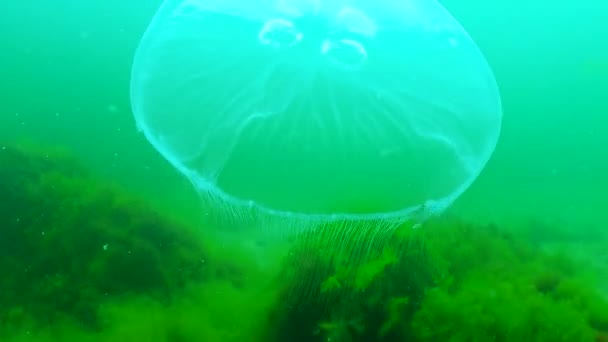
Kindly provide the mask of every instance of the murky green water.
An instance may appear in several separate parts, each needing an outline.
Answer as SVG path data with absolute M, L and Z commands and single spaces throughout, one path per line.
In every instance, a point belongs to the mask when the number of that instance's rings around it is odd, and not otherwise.
M 255 292 L 259 280 L 269 276 L 233 250 L 227 251 L 206 240 L 188 245 L 182 240 L 197 241 L 201 218 L 199 201 L 189 182 L 176 172 L 137 131 L 129 103 L 129 78 L 134 49 L 160 1 L 75 1 L 31 2 L 8 0 L 0 3 L 0 154 L 0 188 L 7 194 L 0 212 L 0 245 L 2 250 L 0 293 L 19 293 L 16 300 L 0 302 L 0 340 L 213 341 L 373 341 L 442 341 L 450 337 L 457 341 L 590 340 L 608 340 L 608 304 L 600 302 L 608 288 L 606 196 L 608 192 L 608 43 L 608 4 L 590 0 L 574 2 L 524 1 L 442 1 L 473 37 L 490 62 L 500 88 L 504 109 L 502 132 L 494 155 L 474 185 L 458 200 L 445 217 L 424 227 L 426 243 L 409 242 L 415 257 L 385 253 L 363 271 L 353 286 L 344 284 L 337 269 L 317 284 L 326 298 L 322 307 L 302 303 L 302 311 L 281 308 L 281 288 L 266 291 L 264 297 Z M 58 147 L 93 174 L 74 177 L 70 163 L 55 152 Z M 333 284 L 355 299 L 346 301 L 330 291 Z M 549 329 L 575 320 L 588 322 L 570 329 Z M 80 258 L 89 245 L 97 253 L 83 258 L 91 264 L 68 261 Z M 297 261 L 298 269 L 305 274 L 317 261 Z M 147 265 L 153 268 L 130 280 L 124 276 Z M 63 226 L 48 243 L 40 236 L 58 226 Z M 86 270 L 78 286 L 64 285 Z M 36 214 L 54 216 L 48 221 L 30 219 Z M 64 312 L 59 318 L 40 319 L 55 311 Z M 23 276 L 33 264 L 38 265 L 34 275 Z M 104 253 L 116 246 L 120 249 L 110 258 Z M 87 227 L 81 237 L 74 227 Z M 39 210 L 21 210 L 17 203 Z M 445 327 L 443 333 L 428 332 L 439 327 Z M 138 260 L 128 259 L 139 248 Z M 96 304 L 80 310 L 84 301 Z M 54 260 L 50 265 L 38 263 L 43 259 Z M 441 282 L 453 277 L 451 286 Z

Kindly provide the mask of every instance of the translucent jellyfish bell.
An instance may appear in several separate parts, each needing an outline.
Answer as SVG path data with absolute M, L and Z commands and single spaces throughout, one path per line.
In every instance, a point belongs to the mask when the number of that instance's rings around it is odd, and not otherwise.
M 401 222 L 430 207 L 441 212 L 471 184 L 491 156 L 499 135 L 502 114 L 499 94 L 494 77 L 479 49 L 458 22 L 435 0 L 166 0 L 152 20 L 137 50 L 132 71 L 131 94 L 135 120 L 150 142 L 177 168 L 190 178 L 207 200 L 214 203 L 233 219 L 256 216 L 261 223 L 275 217 L 291 224 L 276 225 L 277 232 L 301 232 L 332 220 Z

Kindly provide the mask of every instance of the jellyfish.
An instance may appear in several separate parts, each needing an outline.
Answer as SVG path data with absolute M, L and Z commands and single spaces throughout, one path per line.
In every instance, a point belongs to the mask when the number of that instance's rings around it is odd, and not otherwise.
M 212 229 L 231 231 L 236 237 L 260 233 L 271 239 L 299 237 L 332 225 L 334 239 L 328 246 L 341 246 L 346 237 L 355 236 L 362 245 L 377 243 L 406 222 L 420 222 L 445 210 L 470 186 L 490 158 L 499 137 L 502 114 L 499 91 L 491 69 L 474 41 L 452 15 L 434 0 L 165 0 L 148 26 L 135 53 L 130 89 L 133 112 L 137 126 L 157 151 L 191 181 L 216 222 Z

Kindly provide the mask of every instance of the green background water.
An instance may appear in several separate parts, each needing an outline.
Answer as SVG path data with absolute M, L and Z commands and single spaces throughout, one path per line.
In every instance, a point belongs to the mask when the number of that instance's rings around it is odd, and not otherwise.
M 574 2 L 505 0 L 491 1 L 467 1 L 443 0 L 444 4 L 465 27 L 486 55 L 494 71 L 501 90 L 504 108 L 504 119 L 501 137 L 494 155 L 478 180 L 455 205 L 454 210 L 470 218 L 503 222 L 541 219 L 577 229 L 604 226 L 605 195 L 608 191 L 608 45 L 608 3 L 595 0 L 582 0 Z M 6 0 L 0 4 L 0 135 L 2 141 L 29 139 L 67 146 L 102 174 L 150 195 L 151 199 L 183 211 L 195 211 L 196 203 L 188 184 L 170 168 L 137 131 L 130 111 L 128 95 L 129 74 L 134 48 L 161 1 L 29 1 Z
M 246 290 L 260 278 L 251 260 L 190 239 L 191 235 L 130 202 L 125 194 L 116 195 L 118 204 L 100 188 L 108 187 L 105 180 L 117 181 L 189 225 L 199 228 L 200 204 L 190 184 L 169 165 L 137 131 L 129 106 L 129 75 L 134 49 L 161 0 L 140 1 L 0 0 L 0 145 L 43 143 L 51 156 L 55 146 L 63 146 L 98 173 L 101 182 L 65 181 L 70 174 L 40 180 L 28 173 L 44 172 L 36 165 L 1 165 L 0 170 L 17 181 L 34 179 L 32 192 L 43 199 L 16 196 L 27 184 L 12 187 L 0 177 L 0 189 L 14 191 L 0 196 L 35 205 L 13 205 L 9 199 L 0 205 L 0 232 L 23 239 L 0 238 L 0 271 L 10 275 L 0 277 L 0 337 L 17 336 L 9 341 L 84 341 L 78 333 L 89 317 L 80 315 L 82 307 L 100 311 L 106 305 L 119 307 L 108 329 L 97 340 L 161 341 L 194 340 L 227 342 L 220 332 L 234 332 L 235 317 L 244 335 L 248 324 L 262 322 L 270 301 Z M 565 246 L 578 236 L 581 240 L 574 248 L 599 268 L 593 268 L 605 297 L 607 282 L 605 240 L 589 241 L 601 234 L 606 236 L 606 197 L 608 186 L 608 3 L 596 0 L 562 1 L 506 1 L 442 0 L 481 47 L 496 74 L 504 105 L 503 129 L 496 151 L 477 181 L 450 209 L 468 221 L 495 222 L 504 230 L 521 227 L 540 231 L 567 230 Z M 420 261 L 407 257 L 383 275 L 385 263 L 391 264 L 391 252 L 361 268 L 379 297 L 366 294 L 349 303 L 329 307 L 331 328 L 339 327 L 342 318 L 362 316 L 369 330 L 392 320 L 394 316 L 377 314 L 385 303 L 396 304 L 401 314 L 413 307 L 429 317 L 428 327 L 445 326 L 447 334 L 460 333 L 483 341 L 486 331 L 516 340 L 580 340 L 580 335 L 563 335 L 579 326 L 593 326 L 598 341 L 608 336 L 608 316 L 601 298 L 590 293 L 597 285 L 580 266 L 573 272 L 568 262 L 531 251 L 493 227 L 480 226 L 470 231 L 456 220 L 429 226 L 429 251 L 440 251 L 437 265 Z M 302 316 L 289 312 L 284 322 L 272 321 L 269 330 L 287 334 L 281 341 L 313 335 L 327 317 L 317 316 L 317 308 Z M 28 325 L 11 324 L 11 316 L 35 316 L 42 311 L 41 325 L 55 312 L 72 314 L 67 326 L 54 322 L 49 331 L 67 329 L 62 338 L 33 339 Z M 182 278 L 194 283 L 194 292 L 174 285 L 167 287 L 173 301 L 139 302 L 139 297 L 151 295 L 140 288 L 155 288 Z M 183 270 L 184 262 L 195 265 L 204 279 L 201 285 Z M 425 276 L 449 264 L 454 283 L 440 275 Z M 38 218 L 38 211 L 48 210 L 45 200 L 50 200 L 51 226 Z M 314 267 L 303 261 L 296 268 L 304 275 Z M 7 147 L 0 163 L 16 155 Z M 404 318 L 394 330 L 410 327 Z M 426 297 L 418 304 L 414 296 L 424 292 Z M 436 280 L 451 290 L 443 293 Z M 176 329 L 191 339 L 179 339 Z M 576 287 L 579 276 L 587 286 Z M 58 194 L 54 189 L 53 179 L 58 180 Z M 373 340 L 360 334 L 360 341 Z M 123 290 L 134 295 L 125 299 Z M 23 238 L 18 232 L 33 233 Z M 103 311 L 97 319 L 109 317 Z

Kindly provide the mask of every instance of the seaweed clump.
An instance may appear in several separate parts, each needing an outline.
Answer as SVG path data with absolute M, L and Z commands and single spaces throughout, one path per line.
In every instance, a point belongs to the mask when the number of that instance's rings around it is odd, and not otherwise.
M 24 326 L 30 329 L 49 327 L 68 320 L 86 330 L 95 331 L 102 328 L 104 323 L 99 313 L 105 303 L 135 294 L 148 297 L 159 303 L 170 302 L 175 291 L 206 277 L 204 249 L 199 239 L 193 237 L 194 233 L 166 219 L 140 199 L 117 186 L 99 182 L 74 160 L 64 153 L 45 154 L 32 149 L 4 147 L 0 151 L 0 191 L 2 198 L 0 205 L 0 267 L 4 275 L 0 278 L 0 335 Z
M 348 265 L 348 259 L 315 260 L 317 267 L 326 270 L 324 278 L 317 280 L 312 301 L 277 309 L 277 316 L 282 318 L 272 337 L 278 340 L 305 341 L 556 341 L 604 341 L 608 335 L 608 297 L 600 291 L 596 271 L 567 253 L 546 251 L 515 234 L 494 225 L 474 225 L 447 215 L 442 218 L 432 220 L 419 230 L 404 229 L 375 259 L 361 266 Z M 300 255 L 295 254 L 292 261 L 297 265 L 302 265 L 302 256 L 311 254 L 304 249 Z M 395 253 L 405 245 L 404 253 Z M 309 276 L 305 272 L 298 275 L 305 278 Z

